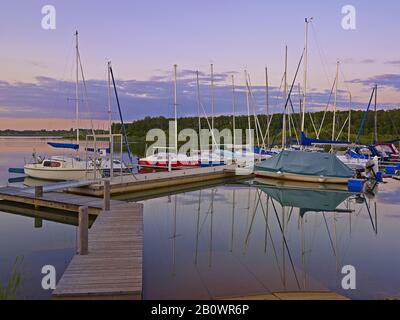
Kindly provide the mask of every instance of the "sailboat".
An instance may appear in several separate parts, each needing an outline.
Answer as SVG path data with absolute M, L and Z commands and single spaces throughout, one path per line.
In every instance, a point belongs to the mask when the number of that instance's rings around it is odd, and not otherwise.
M 354 176 L 354 171 L 337 158 L 336 154 L 323 152 L 314 152 L 306 151 L 305 145 L 312 145 L 313 142 L 320 143 L 319 139 L 310 140 L 304 135 L 307 85 L 308 41 L 308 26 L 312 19 L 305 19 L 305 34 L 304 61 L 304 90 L 302 107 L 301 128 L 301 143 L 303 151 L 285 150 L 269 159 L 255 166 L 255 172 L 256 176 L 285 180 L 319 183 L 347 184 L 349 179 Z M 335 125 L 336 105 L 337 83 L 338 71 L 339 63 L 337 67 L 336 84 L 336 88 L 332 136 L 332 140 L 326 143 L 333 144 L 338 143 L 335 139 Z M 290 97 L 294 82 L 287 97 L 287 103 Z
M 68 156 L 70 155 L 54 156 L 45 159 L 33 153 L 33 163 L 25 164 L 24 169 L 25 175 L 36 179 L 53 180 L 80 180 L 85 178 L 88 170 L 93 169 L 93 162 L 88 162 L 82 159 L 78 155 Z M 72 149 L 76 151 L 79 149 L 79 98 L 78 93 L 79 71 L 79 64 L 80 60 L 78 42 L 78 30 L 75 34 L 76 44 L 76 84 L 75 88 L 76 118 L 76 143 L 56 143 L 52 142 L 48 144 L 55 148 L 59 148 Z
M 192 157 L 182 154 L 178 152 L 178 139 L 177 116 L 177 66 L 175 63 L 174 68 L 174 141 L 174 146 L 168 150 L 139 159 L 139 164 L 141 167 L 145 167 L 167 169 L 182 167 L 186 167 L 199 166 L 199 161 L 197 157 Z M 172 148 L 175 151 L 171 151 Z
M 126 169 L 125 164 L 119 160 L 106 159 L 106 156 L 101 156 L 94 160 L 92 159 L 82 159 L 77 153 L 80 147 L 79 120 L 79 94 L 78 90 L 79 80 L 79 72 L 80 68 L 83 76 L 82 64 L 80 59 L 78 35 L 78 31 L 76 31 L 75 36 L 76 62 L 75 104 L 76 118 L 76 143 L 65 143 L 51 142 L 47 143 L 53 148 L 70 149 L 74 150 L 77 154 L 69 155 L 60 155 L 48 157 L 44 157 L 38 156 L 34 151 L 32 162 L 24 165 L 24 171 L 25 175 L 32 178 L 46 180 L 83 180 L 88 178 L 88 174 L 96 170 L 102 171 L 103 170 L 109 171 L 111 167 L 116 170 Z M 99 150 L 104 152 L 106 154 L 107 150 Z M 111 165 L 111 161 L 113 161 L 112 166 Z

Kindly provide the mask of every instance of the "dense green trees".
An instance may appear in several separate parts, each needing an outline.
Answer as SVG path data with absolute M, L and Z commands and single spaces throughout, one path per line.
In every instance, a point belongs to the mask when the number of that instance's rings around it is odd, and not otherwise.
M 378 122 L 378 136 L 380 141 L 384 141 L 394 139 L 400 137 L 400 109 L 395 110 L 380 110 L 377 112 Z M 127 124 L 127 131 L 131 141 L 143 141 L 147 132 L 151 129 L 156 128 L 161 129 L 167 133 L 168 129 L 168 122 L 173 120 L 163 117 L 147 117 Z M 373 139 L 374 125 L 374 112 L 370 112 L 368 116 L 360 138 L 360 143 L 371 143 Z M 364 111 L 352 111 L 351 116 L 351 141 L 355 140 L 365 113 Z M 328 112 L 325 117 L 320 136 L 321 139 L 331 139 L 333 112 Z M 189 128 L 198 129 L 198 117 L 186 117 L 178 119 L 178 130 Z M 280 141 L 281 127 L 281 115 L 275 114 L 271 123 L 270 132 L 272 138 L 276 133 L 276 142 Z M 232 128 L 232 116 L 219 116 L 214 119 L 215 128 L 221 130 L 225 128 Z M 348 117 L 348 112 L 337 112 L 336 119 L 336 135 L 339 133 L 345 122 Z M 236 117 L 236 129 L 245 129 L 249 126 L 247 116 L 242 115 Z M 306 134 L 311 137 L 317 136 L 309 114 L 306 117 Z M 311 115 L 315 126 L 318 132 L 323 116 L 323 112 L 311 113 Z M 263 131 L 267 129 L 267 119 L 266 115 L 257 115 Z M 293 114 L 293 122 L 298 129 L 300 124 L 300 114 Z M 347 140 L 348 132 L 348 122 L 344 128 L 340 138 L 342 140 Z M 204 117 L 201 122 L 202 128 L 208 128 L 207 120 Z M 114 124 L 113 129 L 114 132 L 120 132 L 120 124 Z M 253 128 L 255 128 L 253 116 L 251 120 Z M 295 139 L 294 130 L 291 136 Z

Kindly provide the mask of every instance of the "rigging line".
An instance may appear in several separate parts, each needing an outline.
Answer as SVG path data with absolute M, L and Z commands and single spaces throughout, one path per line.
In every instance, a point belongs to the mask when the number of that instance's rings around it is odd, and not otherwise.
M 349 120 L 349 116 L 348 115 L 338 135 L 336 139 L 336 141 L 338 141 L 345 127 Z
M 340 68 L 340 72 L 344 81 L 342 82 L 346 87 L 349 92 L 351 91 L 349 86 L 348 83 L 348 82 L 344 74 L 343 69 L 344 68 Z
M 258 127 L 260 126 L 259 123 L 257 115 L 257 113 L 256 113 L 258 108 L 257 104 L 255 100 L 255 98 L 252 91 L 252 86 L 250 78 L 250 76 L 248 73 L 248 87 L 251 100 L 253 109 L 254 119 L 256 125 L 256 127 L 258 122 Z M 256 128 L 257 130 L 257 127 Z M 261 131 L 261 128 L 260 129 Z M 258 133 L 257 134 L 258 136 Z
M 312 125 L 315 132 L 316 135 L 317 133 L 317 132 L 313 118 L 310 111 L 309 113 L 308 111 L 309 116 L 311 120 Z
M 267 225 L 267 232 L 269 236 L 273 251 L 275 259 L 275 261 L 277 265 L 280 276 L 282 283 L 284 282 L 284 278 L 279 261 L 277 252 L 276 248 L 269 225 Z M 263 207 L 262 204 L 261 206 Z
M 300 142 L 296 128 L 295 123 L 292 121 L 294 121 L 293 118 L 295 117 L 291 116 L 293 117 L 290 117 L 290 121 L 292 122 L 292 126 L 293 126 L 296 139 L 297 143 L 299 144 Z
M 374 232 L 376 233 L 376 226 L 375 228 L 371 213 L 370 208 L 368 204 L 366 199 L 364 197 L 364 199 L 367 209 L 370 219 L 372 226 Z
M 256 109 L 257 107 L 254 95 L 253 95 L 251 82 L 250 79 L 250 74 L 249 76 L 249 81 L 250 89 L 249 87 L 251 101 L 252 101 L 253 108 L 255 121 L 256 125 L 257 141 L 258 139 L 259 140 L 259 136 L 258 132 L 260 132 L 262 143 L 263 148 L 265 148 L 265 141 L 264 137 L 262 133 L 262 129 L 256 113 Z M 259 141 L 258 141 L 258 145 L 260 145 L 259 142 Z
M 69 50 L 67 56 L 67 58 L 64 65 L 62 75 L 60 80 L 62 81 L 60 82 L 59 80 L 57 87 L 57 92 L 59 92 L 61 87 L 61 83 L 65 81 L 67 85 L 67 81 L 65 80 L 67 71 L 68 63 L 72 54 L 75 49 L 73 43 L 74 45 L 75 40 L 71 40 L 72 44 L 70 45 L 68 45 Z M 58 97 L 54 97 L 54 101 L 53 99 L 54 104 L 53 106 L 56 111 L 56 105 L 57 107 L 56 101 Z M 73 67 L 73 63 L 71 63 L 71 69 L 70 78 L 72 78 Z M 67 90 L 67 98 L 69 95 L 68 88 L 70 87 L 66 86 Z
M 326 69 L 327 61 L 326 56 L 324 52 L 319 43 L 319 38 L 318 40 L 317 32 L 315 28 L 313 23 L 311 23 L 312 30 L 314 34 L 314 38 L 318 51 L 321 62 L 325 74 L 326 80 L 327 78 L 328 83 L 332 83 L 331 82 L 330 78 Z
M 199 234 L 200 234 L 205 223 L 207 220 L 209 214 L 210 216 L 212 207 L 212 203 L 211 201 L 208 209 L 206 213 L 205 214 L 204 220 L 203 221 L 201 225 L 199 230 Z M 212 194 L 214 191 L 215 190 L 212 190 Z
M 331 89 L 327 104 L 324 111 L 323 117 L 321 121 L 320 127 L 317 134 L 317 138 L 319 138 L 322 128 L 322 127 L 324 123 L 327 111 L 330 104 L 333 93 L 335 87 L 336 81 L 336 77 L 335 79 Z
M 197 264 L 195 264 L 195 268 L 198 274 L 200 281 L 207 292 L 208 296 L 209 294 L 210 299 L 213 299 L 213 297 L 210 290 L 209 289 L 206 284 L 199 269 Z
M 295 270 L 294 265 L 290 251 L 284 233 L 276 208 L 276 207 L 274 202 L 272 198 L 271 201 L 279 226 L 279 227 L 281 231 L 284 242 L 290 261 L 295 278 L 299 289 L 301 289 L 301 287 L 298 279 L 297 274 Z
M 91 129 L 92 133 L 95 139 L 95 133 L 93 121 L 91 113 L 91 110 L 88 99 L 88 95 L 86 82 L 83 69 L 81 58 L 79 48 L 77 50 L 78 60 L 79 62 L 82 79 L 84 89 L 85 103 L 90 119 Z
M 268 121 L 267 129 L 264 136 L 264 141 L 267 137 L 268 133 L 270 129 L 271 124 L 274 117 L 274 113 L 272 113 L 269 118 L 269 123 Z M 277 107 L 280 99 L 280 95 L 275 95 L 274 108 L 275 110 Z M 281 91 L 283 84 L 284 78 L 284 74 L 281 79 L 280 85 L 278 89 L 279 93 Z
M 289 216 L 287 222 L 288 224 L 289 222 L 293 212 L 294 207 L 291 207 L 289 214 Z
M 132 155 L 129 143 L 125 126 L 123 119 L 121 108 L 120 104 L 116 85 L 112 67 L 110 63 L 109 70 L 112 80 L 114 89 L 114 93 L 116 98 L 121 124 L 122 132 L 123 130 L 124 141 L 126 145 L 130 162 L 130 163 L 133 167 L 133 162 Z M 137 178 L 133 172 L 131 171 L 132 172 L 132 176 L 137 180 Z
M 233 254 L 233 255 L 240 264 L 248 271 L 250 275 L 252 275 L 255 280 L 263 287 L 269 292 L 267 293 L 271 293 L 271 289 L 265 284 L 264 283 L 263 281 L 259 279 L 255 273 L 244 263 L 243 262 L 236 254 Z
M 325 214 L 325 212 L 322 213 L 324 219 L 326 228 L 328 233 L 328 235 L 332 249 L 335 257 L 337 257 L 336 251 L 334 246 L 332 238 L 330 232 L 326 219 Z
M 295 129 L 297 128 L 299 132 L 300 131 L 300 127 L 295 116 L 296 116 L 296 113 L 294 109 L 293 103 L 291 97 L 289 101 L 290 103 L 291 109 L 293 113 L 292 112 L 291 118 L 295 118 L 293 124 L 293 120 L 292 123 Z
M 252 103 L 253 115 L 254 115 L 255 131 L 257 140 L 257 144 L 260 145 L 259 137 L 259 133 L 257 128 L 256 113 L 254 105 Z M 247 74 L 246 85 L 247 92 L 249 93 L 250 99 L 251 97 L 251 91 L 250 78 L 249 74 Z
M 247 233 L 245 241 L 246 247 L 248 247 L 248 244 L 250 236 L 254 221 L 255 217 L 259 204 L 261 200 L 261 196 L 258 190 L 257 191 L 258 199 L 255 207 L 253 211 L 253 213 L 251 221 L 248 232 Z

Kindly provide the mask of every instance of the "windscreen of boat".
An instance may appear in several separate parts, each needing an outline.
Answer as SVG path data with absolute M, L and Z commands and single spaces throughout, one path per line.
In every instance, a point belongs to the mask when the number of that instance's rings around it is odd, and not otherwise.
M 48 161 L 44 161 L 43 164 L 44 167 L 60 167 L 61 165 L 61 163 L 59 162 L 47 160 Z

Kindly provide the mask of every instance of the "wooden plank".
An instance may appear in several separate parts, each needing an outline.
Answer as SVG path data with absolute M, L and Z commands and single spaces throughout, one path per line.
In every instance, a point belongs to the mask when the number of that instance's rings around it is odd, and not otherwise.
M 83 256 L 75 255 L 53 293 L 53 299 L 95 299 L 123 298 L 140 299 L 142 294 L 143 260 L 143 204 L 113 202 L 110 211 L 102 211 L 89 232 L 89 254 Z

